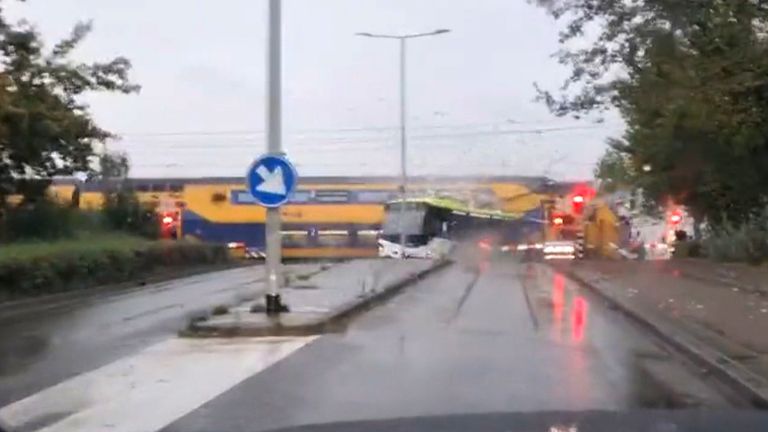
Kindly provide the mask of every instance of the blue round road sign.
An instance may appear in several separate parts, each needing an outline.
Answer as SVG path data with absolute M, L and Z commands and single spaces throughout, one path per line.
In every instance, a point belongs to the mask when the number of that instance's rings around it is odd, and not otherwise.
M 255 160 L 250 167 L 246 176 L 246 183 L 249 191 L 258 203 L 263 206 L 272 208 L 281 206 L 286 203 L 296 188 L 298 180 L 298 175 L 295 168 L 285 157 L 272 155 L 264 155 Z

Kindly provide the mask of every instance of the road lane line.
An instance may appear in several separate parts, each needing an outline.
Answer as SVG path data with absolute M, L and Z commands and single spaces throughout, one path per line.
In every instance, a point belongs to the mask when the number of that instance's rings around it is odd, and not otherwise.
M 0 417 L 13 428 L 51 432 L 97 431 L 108 430 L 114 432 L 152 432 L 160 429 L 197 408 L 251 376 L 260 372 L 316 339 L 316 337 L 240 339 L 172 339 L 152 346 L 134 356 L 121 359 L 111 364 L 75 377 L 0 409 Z

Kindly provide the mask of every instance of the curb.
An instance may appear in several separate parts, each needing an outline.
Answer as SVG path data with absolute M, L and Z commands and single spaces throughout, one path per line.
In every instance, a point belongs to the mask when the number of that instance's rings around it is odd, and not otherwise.
M 240 337 L 295 336 L 306 336 L 333 332 L 341 330 L 347 322 L 359 314 L 380 304 L 395 296 L 405 288 L 419 281 L 425 277 L 452 264 L 450 260 L 443 260 L 428 268 L 413 274 L 406 278 L 383 287 L 382 289 L 367 297 L 353 300 L 340 307 L 327 316 L 305 324 L 297 325 L 282 325 L 277 317 L 273 318 L 270 325 L 245 328 L 241 327 L 234 327 L 214 328 L 207 326 L 200 326 L 197 324 L 206 321 L 193 321 L 186 329 L 179 332 L 179 336 L 195 338 Z
M 583 287 L 595 294 L 645 329 L 680 352 L 695 364 L 703 368 L 739 394 L 758 408 L 768 408 L 768 384 L 764 378 L 757 375 L 731 358 L 675 329 L 669 324 L 667 319 L 655 321 L 646 317 L 638 310 L 630 306 L 625 302 L 607 293 L 602 289 L 580 276 L 572 269 L 557 268 Z

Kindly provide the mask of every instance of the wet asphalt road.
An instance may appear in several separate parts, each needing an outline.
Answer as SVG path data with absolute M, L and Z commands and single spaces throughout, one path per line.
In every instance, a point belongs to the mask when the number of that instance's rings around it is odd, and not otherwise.
M 479 273 L 468 271 L 456 264 L 408 288 L 402 295 L 356 319 L 344 332 L 323 336 L 266 370 L 251 377 L 166 427 L 164 431 L 253 431 L 308 424 L 435 415 L 498 412 L 533 412 L 557 410 L 619 410 L 701 406 L 711 408 L 725 408 L 731 404 L 681 364 L 680 360 L 583 289 L 547 266 L 504 261 L 491 264 Z
M 4 316 L 0 310 L 0 407 L 20 399 L 72 376 L 91 370 L 138 351 L 158 341 L 173 337 L 177 331 L 184 327 L 190 318 L 204 313 L 217 304 L 230 304 L 255 295 L 262 287 L 259 282 L 263 275 L 263 267 L 255 266 L 199 275 L 157 284 L 134 290 L 79 296 L 74 300 L 62 299 L 41 303 L 22 312 Z M 298 265 L 291 268 L 307 270 L 318 267 L 314 265 Z

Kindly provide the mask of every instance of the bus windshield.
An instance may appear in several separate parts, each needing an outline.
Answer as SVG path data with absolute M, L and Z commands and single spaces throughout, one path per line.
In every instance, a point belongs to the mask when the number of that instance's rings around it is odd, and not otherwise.
M 423 234 L 424 230 L 424 223 L 427 210 L 424 205 L 407 203 L 403 209 L 400 203 L 387 205 L 385 217 L 382 227 L 382 234 L 387 235 L 391 235 L 403 233 L 407 235 L 414 235 Z

